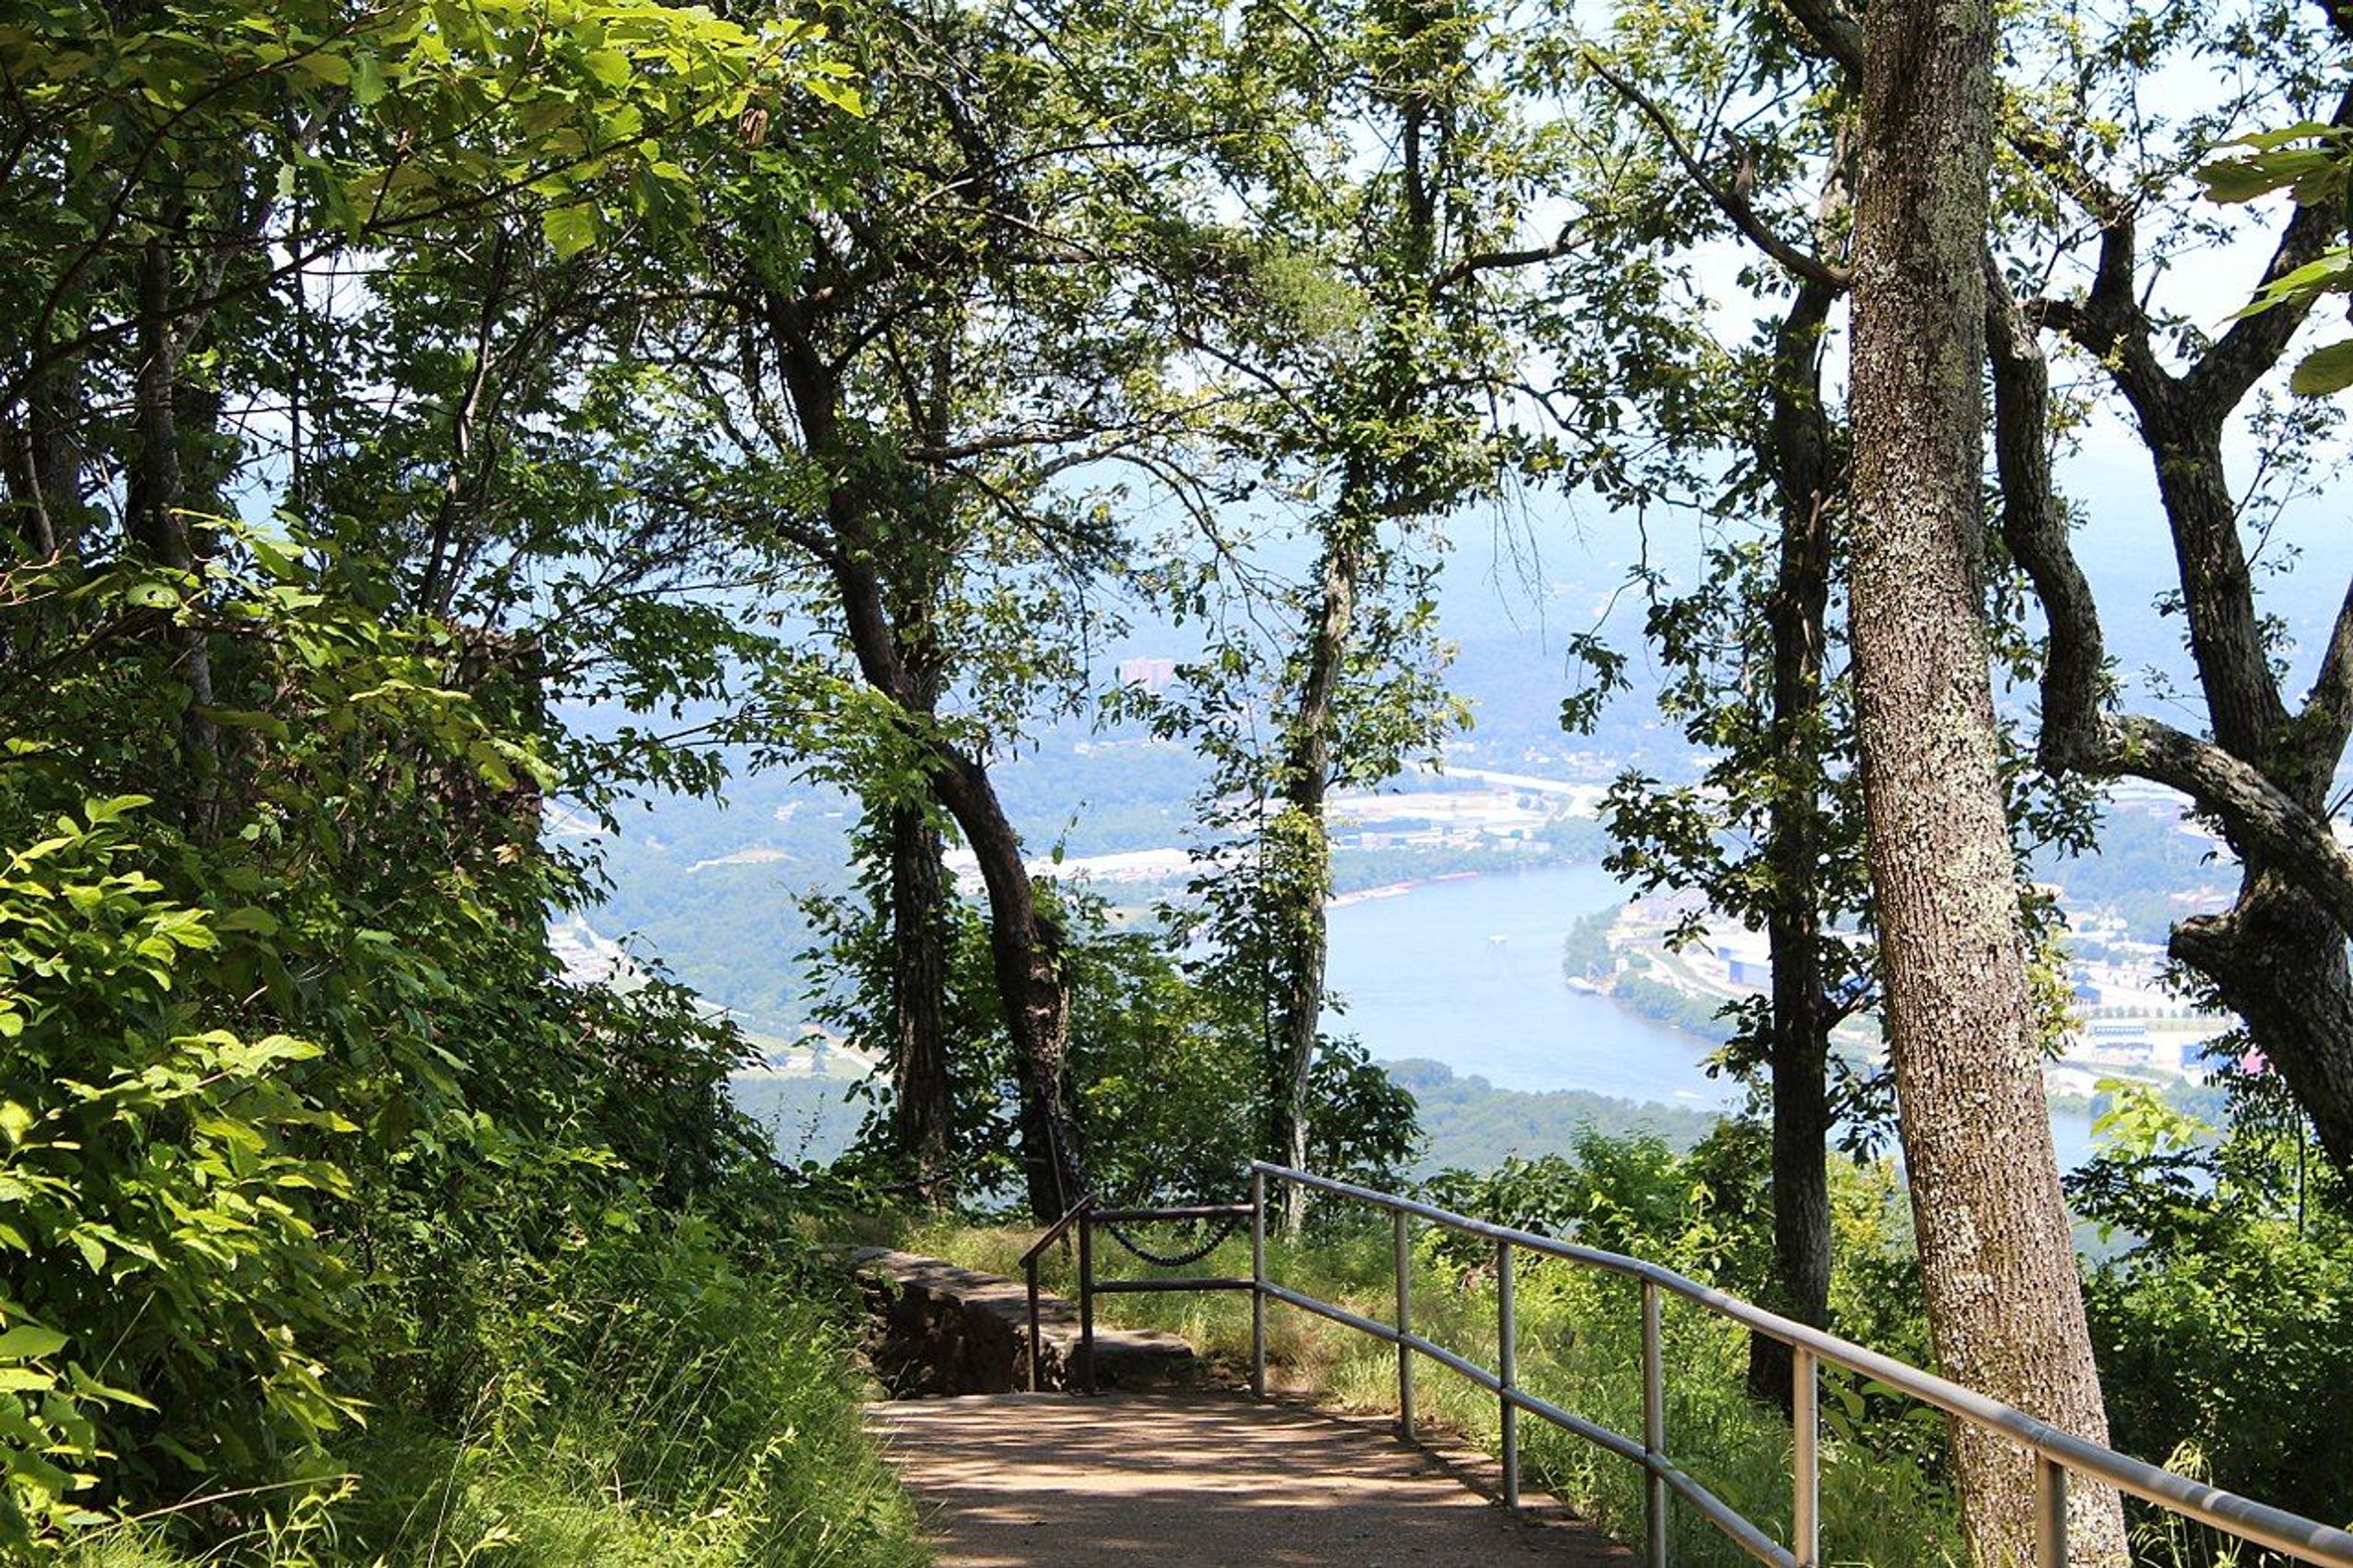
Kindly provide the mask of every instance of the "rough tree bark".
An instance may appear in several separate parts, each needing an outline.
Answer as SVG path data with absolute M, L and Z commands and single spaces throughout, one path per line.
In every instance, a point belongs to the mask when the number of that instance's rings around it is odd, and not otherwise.
M 946 884 L 941 834 L 920 805 L 900 805 L 886 811 L 892 960 L 892 1025 L 895 1081 L 892 1117 L 893 1142 L 909 1163 L 918 1197 L 927 1204 L 940 1200 L 947 1161 L 951 1106 L 944 1024 Z
M 1828 829 L 1821 799 L 1820 710 L 1832 553 L 1829 511 L 1837 488 L 1831 423 L 1820 395 L 1821 331 L 1840 290 L 1823 280 L 1804 281 L 1777 334 L 1772 408 L 1765 455 L 1774 480 L 1781 523 L 1776 584 L 1767 609 L 1771 650 L 1770 743 L 1776 772 L 1764 849 L 1769 878 L 1766 927 L 1772 973 L 1768 1050 L 1772 1099 L 1771 1181 L 1775 1267 L 1771 1305 L 1779 1312 L 1817 1327 L 1826 1326 L 1832 1263 L 1827 1165 L 1831 1119 L 1828 1090 L 1829 1036 L 1835 1016 L 1824 991 L 1822 869 Z M 1748 1382 L 1752 1394 L 1788 1408 L 1792 1398 L 1790 1348 L 1768 1335 L 1750 1339 Z
M 2106 1427 L 2045 1104 L 2002 796 L 1979 595 L 1985 284 L 1979 267 L 1989 214 L 1994 20 L 1989 0 L 1872 0 L 1865 13 L 1852 372 L 1856 513 L 1851 612 L 1868 843 L 1886 991 L 1885 1012 L 1934 1343 L 1948 1375 L 2091 1440 L 2105 1441 Z M 1954 1443 L 1971 1552 L 1980 1564 L 2031 1560 L 2033 1471 L 2015 1447 L 1958 1425 Z M 2083 1486 L 2071 1495 L 2071 1560 L 2120 1563 L 2126 1559 L 2121 1509 L 2116 1494 Z

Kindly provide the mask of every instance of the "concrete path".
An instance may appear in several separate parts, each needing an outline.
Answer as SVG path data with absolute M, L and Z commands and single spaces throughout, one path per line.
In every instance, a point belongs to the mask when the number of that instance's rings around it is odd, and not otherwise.
M 1491 1499 L 1493 1468 L 1482 1456 L 1434 1455 L 1399 1443 L 1385 1420 L 1350 1418 L 1220 1393 L 1080 1395 L 1024 1394 L 871 1404 L 867 1418 L 917 1500 L 941 1568 L 1072 1568 L 1101 1563 L 1335 1565 L 1486 1564 L 1499 1560 L 1572 1565 L 1631 1565 L 1635 1556 L 1542 1501 L 1516 1518 Z

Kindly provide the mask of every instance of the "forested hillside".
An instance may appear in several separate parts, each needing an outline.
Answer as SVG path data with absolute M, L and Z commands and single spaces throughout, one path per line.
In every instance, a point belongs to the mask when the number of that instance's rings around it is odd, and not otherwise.
M 1254 1158 L 1401 1187 L 1662 1257 L 1799 1321 L 1865 1334 L 2058 1424 L 2329 1520 L 2353 1512 L 2340 1394 L 2353 1370 L 2353 564 L 2341 534 L 2353 12 L 2328 0 L 1993 7 L 1984 0 L 1472 6 L 1451 0 L 669 5 L 655 0 L 21 0 L 0 33 L 0 1556 L 97 1563 L 918 1563 L 913 1511 L 859 1429 L 858 1327 L 828 1239 L 1063 1215 L 1079 1199 L 1232 1199 Z M 1537 956 L 1546 986 L 1610 984 L 1711 1030 L 1736 1115 L 1492 1089 L 1429 1061 L 1371 1062 L 1331 976 L 1337 911 L 1411 879 L 1600 859 L 1649 912 Z M 2020 1457 L 1855 1395 L 1836 1462 L 1879 1523 L 1916 1509 L 1918 1560 L 2023 1558 L 2033 1481 Z M 2098 1036 L 2101 990 L 2195 1016 L 2205 1121 L 2139 1081 L 2107 1084 L 2102 1154 L 2063 1182 L 2048 1120 L 2048 1058 Z M 1703 1358 L 1727 1464 L 1778 1471 L 1799 1363 L 1764 1336 Z M 2072 1494 L 2074 1561 L 2222 1560 L 2086 1484 Z M 1363 1239 L 1287 1186 L 1278 1243 L 1302 1267 L 1362 1273 Z M 814 1143 L 781 1137 L 817 1094 L 859 1098 Z M 1480 1271 L 1433 1245 L 1421 1262 L 1472 1291 Z

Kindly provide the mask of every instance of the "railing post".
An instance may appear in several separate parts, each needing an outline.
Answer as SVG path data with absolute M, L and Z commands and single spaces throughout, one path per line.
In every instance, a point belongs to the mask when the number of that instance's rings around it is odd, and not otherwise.
M 1805 1346 L 1792 1346 L 1793 1487 L 1794 1490 L 1792 1552 L 1799 1568 L 1817 1568 L 1820 1563 L 1818 1372 L 1815 1353 Z
M 2065 1568 L 2068 1552 L 2067 1501 L 2068 1480 L 2066 1468 L 2056 1461 L 2040 1454 L 2035 1458 L 2036 1474 L 2036 1568 Z
M 1646 1560 L 1651 1568 L 1665 1568 L 1668 1562 L 1668 1492 L 1665 1479 L 1664 1385 L 1662 1342 L 1661 1298 L 1658 1286 L 1647 1277 L 1641 1280 L 1641 1356 L 1645 1464 Z
M 1497 1239 L 1498 1337 L 1498 1377 L 1502 1385 L 1500 1420 L 1504 1499 L 1506 1508 L 1517 1509 L 1520 1500 L 1519 1409 L 1508 1395 L 1516 1389 L 1516 1340 L 1513 1249 L 1509 1240 Z
M 1252 1294 L 1251 1302 L 1251 1392 L 1259 1399 L 1265 1398 L 1265 1316 L 1267 1275 L 1265 1266 L 1265 1205 L 1266 1184 L 1264 1172 L 1253 1168 L 1250 1184 Z
M 1410 1304 L 1411 1297 L 1409 1217 L 1403 1209 L 1393 1210 L 1394 1226 L 1396 1319 L 1399 1338 L 1398 1352 L 1398 1421 L 1400 1436 L 1409 1443 L 1415 1439 L 1414 1380 L 1413 1352 L 1403 1337 L 1410 1332 Z
M 1040 1392 L 1040 1340 L 1039 1269 L 1036 1257 L 1025 1260 L 1028 1310 L 1029 1392 Z
M 1086 1393 L 1098 1393 L 1094 1348 L 1094 1318 L 1092 1235 L 1092 1216 L 1088 1214 L 1081 1216 L 1078 1223 L 1078 1256 L 1080 1280 L 1081 1331 L 1081 1358 L 1083 1367 L 1083 1385 Z

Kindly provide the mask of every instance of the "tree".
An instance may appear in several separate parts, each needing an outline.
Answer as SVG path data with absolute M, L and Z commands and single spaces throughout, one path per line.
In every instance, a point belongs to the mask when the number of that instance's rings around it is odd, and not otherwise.
M 1242 396 L 1216 426 L 1229 470 L 1244 476 L 1223 501 L 1259 499 L 1303 516 L 1294 540 L 1312 558 L 1303 580 L 1283 583 L 1261 557 L 1239 563 L 1227 521 L 1208 521 L 1209 552 L 1166 569 L 1160 591 L 1182 617 L 1217 618 L 1211 656 L 1184 669 L 1187 690 L 1176 700 L 1125 701 L 1210 756 L 1195 925 L 1212 933 L 1216 966 L 1264 1006 L 1266 1157 L 1297 1166 L 1321 1141 L 1312 1111 L 1328 1051 L 1325 903 L 1331 893 L 1330 795 L 1337 788 L 1377 788 L 1418 759 L 1431 761 L 1464 712 L 1445 695 L 1433 584 L 1448 521 L 1557 454 L 1518 430 L 1498 406 L 1521 394 L 1514 333 L 1531 296 L 1515 275 L 1537 272 L 1569 251 L 1573 222 L 1545 241 L 1515 243 L 1559 150 L 1517 114 L 1508 84 L 1519 45 L 1487 17 L 1447 3 L 1378 3 L 1346 16 L 1257 18 L 1236 68 L 1241 100 L 1261 105 L 1264 145 L 1227 176 L 1255 223 L 1233 238 L 1248 257 L 1216 316 L 1187 321 L 1198 351 Z M 1306 1191 L 1286 1188 L 1287 1226 L 1303 1223 Z M 1359 167 L 1358 142 L 1394 150 L 1373 168 Z
M 1660 705 L 1716 757 L 1696 786 L 1670 788 L 1638 773 L 1620 777 L 1607 798 L 1612 868 L 1646 883 L 1704 890 L 1713 909 L 1766 934 L 1772 981 L 1760 1006 L 1743 1009 L 1725 1059 L 1770 1100 L 1774 1266 L 1765 1297 L 1778 1311 L 1825 1327 L 1832 1262 L 1827 1158 L 1841 1106 L 1851 1115 L 1873 1098 L 1868 1079 L 1834 1056 L 1830 1036 L 1841 1021 L 1875 1003 L 1867 946 L 1852 930 L 1866 910 L 1847 691 L 1830 671 L 1843 629 L 1832 617 L 1837 542 L 1847 496 L 1845 431 L 1823 388 L 1822 363 L 1831 311 L 1845 296 L 1844 103 L 1792 108 L 1787 139 L 1769 154 L 1776 169 L 1825 168 L 1809 246 L 1783 241 L 1757 213 L 1759 116 L 1750 117 L 1737 190 L 1712 174 L 1672 116 L 1633 80 L 1628 62 L 1591 52 L 1581 62 L 1697 190 L 1708 199 L 1689 219 L 1661 218 L 1660 229 L 1686 234 L 1729 227 L 1759 246 L 1795 293 L 1747 353 L 1702 350 L 1681 376 L 1658 373 L 1646 404 L 1669 447 L 1650 486 L 1714 484 L 1710 523 L 1737 525 L 1753 508 L 1769 507 L 1771 521 L 1758 540 L 1736 532 L 1709 547 L 1703 581 L 1671 596 L 1649 575 L 1646 635 L 1669 674 Z M 1750 1389 L 1788 1406 L 1791 1356 L 1778 1340 L 1751 1336 Z M 1625 25 L 1636 49 L 1713 58 L 1671 32 L 1663 42 L 1630 19 Z M 1601 331 L 1656 342 L 1640 315 Z M 1695 916 L 1676 934 L 1679 941 L 1704 940 L 1705 923 Z M 1703 452 L 1729 455 L 1721 475 L 1706 473 Z
M 526 509 L 512 489 L 533 465 L 478 466 L 586 377 L 575 339 L 559 336 L 501 422 L 464 391 L 501 374 L 492 353 L 368 357 L 360 340 L 388 324 L 427 324 L 440 344 L 502 332 L 519 296 L 438 264 L 470 245 L 509 246 L 541 298 L 565 299 L 614 226 L 650 221 L 683 178 L 651 142 L 797 100 L 816 31 L 788 23 L 765 31 L 638 0 L 513 7 L 233 5 L 63 5 L 14 11 L 0 34 L 0 447 L 1 858 L 7 863 L 0 1097 L 10 1193 L 0 1234 L 2 1551 L 17 1557 L 105 1513 L 139 1514 L 215 1552 L 318 1502 L 363 1405 L 445 1415 L 480 1375 L 486 1279 L 534 1277 L 575 1237 L 775 1197 L 765 1154 L 723 1098 L 744 1041 L 657 984 L 627 997 L 567 985 L 547 942 L 547 915 L 584 896 L 586 866 L 543 841 L 543 809 L 566 785 L 596 795 L 550 707 L 682 642 L 628 648 L 623 611 L 573 615 L 551 660 L 527 647 L 543 565 L 599 551 L 613 514 L 571 466 Z M 365 399 L 332 395 L 327 367 L 381 371 Z M 659 692 L 689 687 L 709 658 L 639 673 Z M 469 544 L 504 562 L 459 574 Z
M 670 475 L 655 488 L 673 510 L 713 516 L 799 564 L 793 607 L 823 628 L 834 663 L 865 695 L 836 704 L 858 732 L 814 731 L 789 682 L 745 716 L 780 748 L 870 749 L 886 763 L 853 781 L 883 833 L 900 962 L 894 1028 L 919 1165 L 937 1116 L 945 1038 L 935 1037 L 940 826 L 951 824 L 980 864 L 997 983 L 1022 1086 L 1021 1143 L 1028 1199 L 1040 1216 L 1059 1215 L 1085 1190 L 1070 1090 L 1071 1008 L 1063 928 L 991 780 L 990 765 L 1034 718 L 1068 710 L 1083 685 L 1084 591 L 1117 559 L 1113 499 L 1094 490 L 1104 469 L 1166 472 L 1190 405 L 1163 373 L 1175 347 L 1165 300 L 1203 268 L 1198 226 L 1182 213 L 1218 98 L 1190 91 L 1195 54 L 1164 47 L 1170 36 L 1210 43 L 1193 13 L 1074 5 L 1043 31 L 1031 12 L 877 9 L 860 37 L 867 117 L 849 138 L 841 182 L 819 192 L 776 189 L 721 136 L 711 142 L 700 249 L 680 260 L 674 301 L 649 351 L 667 390 L 647 403 L 662 429 Z
M 2032 580 L 2052 629 L 2042 688 L 2041 759 L 2052 772 L 2146 779 L 2179 790 L 2221 833 L 2242 868 L 2239 895 L 2229 910 L 2189 918 L 2174 928 L 2168 949 L 2218 1002 L 2241 1016 L 2310 1116 L 2331 1162 L 2353 1170 L 2353 858 L 2335 834 L 2334 782 L 2353 733 L 2353 587 L 2336 620 L 2303 701 L 2292 705 L 2259 596 L 2257 561 L 2281 506 L 2311 474 L 2304 449 L 2321 433 L 2311 416 L 2266 417 L 2253 399 L 2284 356 L 2314 299 L 2288 282 L 2322 260 L 2339 216 L 2319 205 L 2291 208 L 2263 275 L 2280 302 L 2211 336 L 2173 321 L 2154 292 L 2189 234 L 2158 206 L 2232 127 L 2278 98 L 2337 128 L 2353 122 L 2353 96 L 2329 85 L 2319 63 L 2344 45 L 2345 15 L 2327 6 L 2315 26 L 2296 26 L 2291 14 L 2169 10 L 2159 33 L 2100 40 L 2093 58 L 2111 68 L 2146 68 L 2149 38 L 2179 38 L 2186 48 L 2277 50 L 2253 89 L 2184 122 L 2179 146 L 2138 168 L 2090 136 L 2034 123 L 2023 102 L 2010 139 L 2039 182 L 2089 219 L 2095 237 L 2089 286 L 2080 294 L 2016 301 L 2005 268 L 1989 273 L 2005 540 Z M 2148 454 L 2179 569 L 2179 600 L 2207 722 L 2203 735 L 2123 707 L 2112 687 L 2099 604 L 2073 553 L 2039 434 L 2051 393 L 2038 328 L 2051 330 L 2095 363 Z M 2234 488 L 2227 436 L 2252 421 L 2261 453 L 2254 482 Z M 2097 72 L 2059 100 L 2088 122 L 2115 77 Z
M 2254 565 L 2284 508 L 2315 480 L 2311 449 L 2328 426 L 2324 410 L 2268 411 L 2259 395 L 2314 304 L 2335 216 L 2323 205 L 2295 206 L 2279 227 L 2260 296 L 2277 302 L 2211 336 L 2167 304 L 2161 288 L 2186 247 L 2216 237 L 2189 175 L 2249 121 L 2280 111 L 2341 128 L 2348 103 L 2320 67 L 2346 25 L 2335 9 L 2300 27 L 2291 9 L 2177 6 L 2097 34 L 2069 16 L 2028 15 L 2068 67 L 2007 88 L 2004 211 L 2013 215 L 1986 263 L 2002 541 L 2032 585 L 2051 628 L 2041 676 L 2040 760 L 2054 776 L 2137 777 L 2179 790 L 2218 829 L 2242 865 L 2242 890 L 2231 910 L 2180 922 L 2169 951 L 2211 1001 L 2239 1014 L 2311 1116 L 2330 1160 L 2344 1167 L 2353 1148 L 2353 991 L 2346 962 L 2349 858 L 2333 833 L 2330 788 L 2353 726 L 2353 596 L 2331 630 L 2301 707 L 2291 707 Z M 2180 577 L 2162 609 L 2183 616 L 2207 723 L 2204 735 L 2125 708 L 2111 668 L 2100 606 L 2069 539 L 2070 510 L 2053 485 L 2050 446 L 2053 405 L 2043 331 L 2084 355 L 2147 451 Z M 2110 134 L 2114 113 L 2131 115 L 2142 81 L 2174 50 L 2269 61 L 2148 143 Z M 1841 6 L 1808 0 L 1791 6 L 1823 56 L 1859 69 L 1861 32 Z M 2019 299 L 2020 279 L 2062 277 L 2076 269 L 2091 277 L 2082 294 Z M 2242 429 L 2255 437 L 2253 478 L 2235 483 L 2226 436 Z M 2214 188 L 2237 191 L 2264 177 L 2263 169 L 2221 173 Z
M 2107 1434 L 2049 1126 L 2000 780 L 1980 590 L 1984 247 L 1993 142 L 1993 11 L 1974 0 L 1877 0 L 1866 12 L 1858 160 L 1852 398 L 1855 447 L 1855 527 L 1851 593 L 1858 729 L 1889 1038 L 1932 1331 L 1947 1373 L 2096 1443 Z M 2033 1471 L 1997 1438 L 1964 1426 L 1955 1439 L 1970 1550 L 1985 1564 L 2024 1561 L 2032 1554 Z M 2120 1501 L 2111 1490 L 2084 1487 L 2070 1492 L 2071 1559 L 2121 1563 L 2126 1557 Z
M 1667 676 L 1660 704 L 1714 760 L 1696 788 L 1627 775 L 1609 797 L 1614 867 L 1648 883 L 1704 891 L 1713 910 L 1766 935 L 1771 993 L 1739 1013 L 1725 1061 L 1769 1100 L 1774 1138 L 1775 1269 L 1763 1289 L 1780 1311 L 1820 1323 L 1831 1263 L 1824 1143 L 1842 1122 L 1850 1147 L 1869 1148 L 1892 1113 L 1883 1073 L 1859 1071 L 1830 1047 L 1838 1023 L 1876 1005 L 1848 682 L 1844 679 L 1845 616 L 1837 590 L 1848 482 L 1844 411 L 1825 390 L 1821 360 L 1848 289 L 1852 76 L 1833 60 L 1826 70 L 1805 30 L 1776 5 L 1724 15 L 1628 8 L 1609 38 L 1574 50 L 1575 79 L 1617 123 L 1650 173 L 1632 181 L 1649 194 L 1663 180 L 1676 195 L 1628 214 L 1636 258 L 1593 258 L 1611 272 L 1653 275 L 1652 298 L 1616 300 L 1588 330 L 1622 355 L 1657 448 L 1630 468 L 1637 499 L 1689 500 L 1710 540 L 1700 581 L 1671 595 L 1647 567 L 1634 575 L 1651 609 L 1643 630 Z M 1662 320 L 1716 307 L 1676 305 L 1670 258 L 1716 236 L 1742 240 L 1757 256 L 1742 280 L 1768 317 L 1745 349 L 1704 344 L 1670 354 Z M 2053 912 L 2022 880 L 2037 847 L 2083 848 L 2091 826 L 2087 788 L 2021 768 L 2014 724 L 2001 734 L 2024 908 L 2041 943 L 2049 943 Z M 2006 681 L 2031 684 L 2040 659 L 2013 594 L 1989 599 Z M 1788 1349 L 1758 1335 L 1751 1339 L 1751 1390 L 1787 1404 Z M 1589 649 L 1603 696 L 1617 681 L 1613 653 Z M 1693 917 L 1676 940 L 1703 941 L 1707 921 Z M 1733 99 L 1742 103 L 1736 132 L 1724 122 Z

